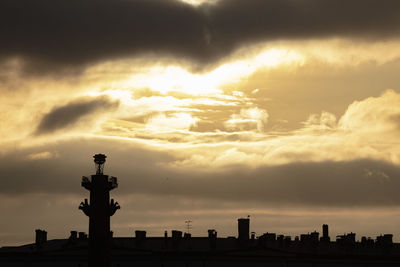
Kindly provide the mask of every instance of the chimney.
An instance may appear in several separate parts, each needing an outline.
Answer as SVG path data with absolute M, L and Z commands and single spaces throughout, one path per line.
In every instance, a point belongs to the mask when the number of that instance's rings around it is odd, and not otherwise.
M 182 231 L 174 230 L 172 230 L 172 239 L 174 240 L 178 240 L 182 238 Z
M 214 229 L 209 229 L 208 232 L 209 244 L 210 250 L 214 251 L 216 248 L 217 235 L 217 231 Z
M 77 238 L 77 231 L 70 231 L 70 235 L 69 239 L 72 241 L 76 240 Z
M 135 242 L 136 246 L 140 247 L 146 239 L 146 231 L 138 230 L 136 230 L 135 233 Z
M 182 231 L 174 230 L 172 230 L 172 245 L 174 249 L 178 249 L 179 243 L 181 242 L 182 236 Z
M 168 232 L 169 231 L 165 230 L 164 235 L 164 244 L 165 248 L 168 248 Z
M 35 244 L 38 246 L 40 246 L 46 242 L 47 242 L 47 232 L 44 230 L 36 229 L 35 232 L 36 233 L 35 238 Z
M 79 232 L 78 235 L 79 240 L 82 240 L 87 239 L 87 234 L 84 233 L 86 232 Z
M 146 231 L 138 230 L 135 231 L 135 236 L 136 240 L 141 242 L 142 241 L 146 239 Z
M 209 229 L 208 232 L 208 237 L 211 238 L 217 238 L 217 231 L 214 229 Z

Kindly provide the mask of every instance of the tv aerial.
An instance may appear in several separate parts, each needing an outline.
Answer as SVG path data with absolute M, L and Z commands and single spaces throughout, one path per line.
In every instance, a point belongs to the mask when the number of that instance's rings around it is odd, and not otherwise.
M 190 224 L 194 221 L 188 220 L 185 221 L 187 232 L 188 233 L 190 234 L 190 230 L 192 229 L 192 224 Z

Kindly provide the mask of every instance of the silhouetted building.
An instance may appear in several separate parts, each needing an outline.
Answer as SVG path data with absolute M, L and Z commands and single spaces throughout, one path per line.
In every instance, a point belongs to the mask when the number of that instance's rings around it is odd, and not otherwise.
M 376 245 L 380 247 L 385 248 L 387 249 L 392 247 L 393 243 L 393 235 L 391 234 L 385 234 L 383 235 L 377 236 L 376 241 Z
M 260 235 L 260 239 L 264 239 L 266 242 L 273 243 L 276 241 L 276 234 L 274 233 L 264 233 L 261 237 Z
M 351 232 L 352 233 L 337 236 L 336 241 L 336 243 L 340 246 L 342 246 L 348 248 L 352 248 L 354 247 L 356 242 L 355 238 L 356 234 Z
M 310 238 L 309 234 L 301 234 L 300 237 L 300 242 L 304 243 L 309 242 Z
M 328 226 L 327 224 L 323 224 L 322 229 L 323 235 L 320 240 L 322 242 L 326 242 L 324 243 L 330 242 L 329 231 Z
M 374 246 L 375 242 L 371 237 L 368 237 L 368 238 L 364 236 L 361 239 L 361 244 L 363 247 L 367 247 L 372 248 Z
M 247 240 L 249 239 L 250 229 L 250 219 L 248 218 L 241 218 L 239 219 L 238 220 L 238 239 L 241 240 Z
M 327 224 L 323 224 L 322 228 L 323 230 L 323 237 L 325 238 L 329 237 L 329 232 L 328 225 Z
M 219 266 L 223 265 L 236 266 L 306 266 L 322 265 L 331 266 L 362 266 L 367 265 L 372 267 L 393 266 L 400 266 L 400 244 L 393 242 L 393 235 L 389 234 L 381 235 L 376 238 L 376 242 L 370 238 L 362 237 L 360 242 L 356 241 L 354 233 L 337 236 L 337 241 L 328 243 L 320 241 L 329 234 L 323 229 L 323 235 L 319 241 L 319 233 L 315 231 L 307 234 L 303 234 L 293 240 L 289 237 L 282 234 L 266 233 L 256 238 L 254 232 L 252 240 L 245 240 L 234 237 L 217 237 L 216 229 L 209 229 L 207 237 L 192 237 L 188 232 L 182 237 L 182 231 L 173 230 L 170 238 L 166 232 L 165 237 L 146 237 L 146 231 L 136 229 L 134 237 L 112 237 L 110 232 L 110 239 L 112 238 L 113 266 Z M 25 266 L 28 261 L 30 266 L 35 267 L 43 266 L 50 263 L 56 266 L 62 265 L 75 266 L 86 266 L 88 249 L 91 245 L 84 232 L 71 231 L 70 236 L 65 239 L 47 240 L 47 231 L 37 229 L 34 243 L 16 247 L 4 247 L 0 249 L 0 266 Z M 104 255 L 98 254 L 97 256 L 102 259 Z
M 285 236 L 284 239 L 284 245 L 286 246 L 290 245 L 292 240 L 291 241 L 291 236 Z
M 310 236 L 310 241 L 314 244 L 318 243 L 319 239 L 319 233 L 315 231 L 311 233 Z
M 97 154 L 93 156 L 96 168 L 96 174 L 91 176 L 91 181 L 86 177 L 82 177 L 82 187 L 90 191 L 90 204 L 87 199 L 78 206 L 89 218 L 89 258 L 88 267 L 110 267 L 110 257 L 111 241 L 112 235 L 110 231 L 110 217 L 120 208 L 119 204 L 112 199 L 110 200 L 109 191 L 117 187 L 117 178 L 102 174 L 106 158 L 105 154 Z
M 276 240 L 277 242 L 278 247 L 283 247 L 284 243 L 284 235 L 278 235 Z
M 274 233 L 265 233 L 258 237 L 258 245 L 262 247 L 271 247 L 275 245 L 276 239 L 276 234 Z

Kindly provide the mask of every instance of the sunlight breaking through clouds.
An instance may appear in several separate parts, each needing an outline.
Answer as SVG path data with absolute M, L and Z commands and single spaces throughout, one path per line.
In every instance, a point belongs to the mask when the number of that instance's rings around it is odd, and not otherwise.
M 278 100 L 270 97 L 270 93 L 276 92 L 274 78 L 275 73 L 288 70 L 289 75 L 303 69 L 311 68 L 311 73 L 315 71 L 314 64 L 318 67 L 324 64 L 342 70 L 342 61 L 333 61 L 333 53 L 338 53 L 340 59 L 356 52 L 352 50 L 343 50 L 343 46 L 336 43 L 330 48 L 326 43 L 322 43 L 317 50 L 311 49 L 310 44 L 295 45 L 285 48 L 280 44 L 275 48 L 253 49 L 245 53 L 241 51 L 221 65 L 205 72 L 191 72 L 182 65 L 166 64 L 144 65 L 140 67 L 132 65 L 127 61 L 122 65 L 108 63 L 88 70 L 82 78 L 82 83 L 71 101 L 84 97 L 99 98 L 106 97 L 120 103 L 118 109 L 101 113 L 98 120 L 85 126 L 85 130 L 80 135 L 78 127 L 70 132 L 67 128 L 62 134 L 65 138 L 75 136 L 93 136 L 118 138 L 145 143 L 150 146 L 159 146 L 167 150 L 175 150 L 185 158 L 178 165 L 198 166 L 212 162 L 216 166 L 223 166 L 235 163 L 242 163 L 257 166 L 264 164 L 280 164 L 301 159 L 314 161 L 327 160 L 345 160 L 360 157 L 370 157 L 398 162 L 397 153 L 382 152 L 384 145 L 377 148 L 371 136 L 361 135 L 360 127 L 353 127 L 358 119 L 375 117 L 371 115 L 360 115 L 361 110 L 369 110 L 362 104 L 365 100 L 373 106 L 375 102 L 386 101 L 387 108 L 396 105 L 396 91 L 388 92 L 379 97 L 359 101 L 350 106 L 343 116 L 333 113 L 328 109 L 302 117 L 298 127 L 290 130 L 280 127 L 290 122 L 290 118 L 277 117 L 274 107 Z M 376 111 L 382 116 L 374 122 L 374 128 L 384 132 L 394 131 L 388 123 L 382 121 L 390 111 L 377 106 Z M 260 72 L 264 74 L 264 86 L 242 88 Z M 368 61 L 368 54 L 361 45 L 359 60 L 355 64 Z M 126 67 L 128 67 L 119 80 L 108 77 L 107 68 L 115 76 Z M 104 86 L 98 86 L 95 76 L 100 79 L 100 73 L 104 73 Z M 298 94 L 297 85 L 291 88 L 290 94 Z M 46 139 L 41 139 L 39 143 L 53 140 L 51 136 Z M 336 146 L 341 146 L 342 152 L 338 152 Z M 379 49 L 380 45 L 374 45 L 372 49 Z M 212 152 L 207 152 L 210 146 L 214 148 Z M 369 126 L 366 133 L 374 130 Z M 397 114 L 392 114 L 393 122 Z M 327 61 L 323 61 L 325 54 Z M 392 136 L 385 141 L 392 140 Z M 368 145 L 363 144 L 368 140 Z
M 179 0 L 179 1 L 189 4 L 196 6 L 198 6 L 206 3 L 213 4 L 217 3 L 220 0 Z
M 270 68 L 282 65 L 296 63 L 303 64 L 305 59 L 302 55 L 294 51 L 283 49 L 270 49 L 260 53 L 250 59 L 235 60 L 231 62 L 225 63 L 211 71 L 203 74 L 197 74 L 191 73 L 179 66 L 167 66 L 163 67 L 159 66 L 151 68 L 145 73 L 137 74 L 133 75 L 130 80 L 124 82 L 125 87 L 142 88 L 150 88 L 151 90 L 166 94 L 170 92 L 180 92 L 195 96 L 206 95 L 217 95 L 222 93 L 220 87 L 225 84 L 236 83 L 252 74 L 260 68 Z

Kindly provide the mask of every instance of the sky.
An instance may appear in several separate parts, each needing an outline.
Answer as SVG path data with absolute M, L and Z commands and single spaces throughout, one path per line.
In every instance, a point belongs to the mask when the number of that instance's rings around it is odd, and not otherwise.
M 323 223 L 329 224 L 331 237 L 351 231 L 358 233 L 356 238 L 392 233 L 395 241 L 400 241 L 400 93 L 400 2 L 396 0 L 202 0 L 2 0 L 0 4 L 0 180 L 0 246 L 33 243 L 35 229 L 47 229 L 49 239 L 68 237 L 70 230 L 88 231 L 88 219 L 77 207 L 89 194 L 80 184 L 82 175 L 89 176 L 95 172 L 92 156 L 98 152 L 108 155 L 104 173 L 118 177 L 119 187 L 110 194 L 122 207 L 110 220 L 114 236 L 133 236 L 135 230 L 146 230 L 149 236 L 162 236 L 165 230 L 185 230 L 185 220 L 193 220 L 192 235 L 206 237 L 208 229 L 216 229 L 219 237 L 237 235 L 237 219 L 251 215 L 251 230 L 260 235 L 268 231 L 294 236 L 320 229 Z

